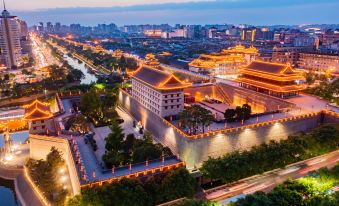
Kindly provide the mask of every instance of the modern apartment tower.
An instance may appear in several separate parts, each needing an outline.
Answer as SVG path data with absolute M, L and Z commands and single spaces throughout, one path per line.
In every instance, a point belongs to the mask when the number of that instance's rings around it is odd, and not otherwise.
M 6 9 L 5 4 L 4 5 L 4 9 L 0 17 L 0 58 L 1 64 L 3 64 L 8 68 L 14 68 L 20 66 L 22 63 L 22 57 L 20 41 L 20 31 L 18 22 L 16 16 L 12 16 Z

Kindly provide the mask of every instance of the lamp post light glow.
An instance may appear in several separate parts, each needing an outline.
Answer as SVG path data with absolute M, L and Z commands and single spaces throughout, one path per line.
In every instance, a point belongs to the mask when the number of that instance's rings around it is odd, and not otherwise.
M 62 183 L 66 182 L 67 177 L 66 176 L 62 176 L 60 180 L 62 181 L 60 182 L 64 182 Z

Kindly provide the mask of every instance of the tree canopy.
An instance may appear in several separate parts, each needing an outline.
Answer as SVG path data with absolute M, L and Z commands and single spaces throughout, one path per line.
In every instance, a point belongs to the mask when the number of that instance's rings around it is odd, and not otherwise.
M 288 137 L 288 139 L 279 142 L 273 141 L 269 143 L 254 147 L 250 150 L 246 151 L 237 151 L 229 153 L 222 157 L 216 158 L 210 158 L 204 162 L 200 170 L 206 178 L 219 179 L 226 183 L 232 182 L 267 171 L 282 167 L 289 164 L 316 156 L 338 149 L 339 143 L 339 131 L 337 127 L 330 125 L 323 125 L 308 134 L 301 134 Z
M 136 179 L 123 179 L 120 181 L 94 188 L 84 189 L 81 196 L 79 195 L 69 201 L 68 206 L 90 206 L 94 205 L 103 206 L 107 205 L 116 206 L 128 205 L 129 206 L 150 206 L 155 205 L 182 197 L 192 197 L 195 192 L 196 184 L 194 179 L 184 167 L 170 172 L 160 174 L 149 178 L 142 182 Z
M 214 119 L 214 118 L 211 111 L 206 109 L 199 105 L 193 105 L 191 106 L 186 108 L 181 112 L 179 114 L 179 122 L 183 128 L 188 128 L 194 135 L 197 131 L 198 133 L 199 128 L 201 129 L 203 133 L 205 132 L 205 128 L 209 126 L 211 126 L 210 125 Z

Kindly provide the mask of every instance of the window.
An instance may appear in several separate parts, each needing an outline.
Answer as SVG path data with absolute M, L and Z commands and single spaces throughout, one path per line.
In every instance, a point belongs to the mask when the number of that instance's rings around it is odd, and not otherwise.
M 43 124 L 42 129 L 45 129 L 45 126 Z
M 165 98 L 167 98 L 167 95 L 165 95 Z
M 177 96 L 178 98 L 180 94 L 177 94 Z
M 172 110 L 174 106 L 172 104 L 171 108 Z
M 165 106 L 165 109 L 169 108 L 167 107 L 169 106 Z
M 41 120 L 41 123 L 44 123 L 44 120 Z
M 33 130 L 36 130 L 37 128 L 38 127 L 33 127 Z
M 171 97 L 175 96 L 173 95 L 172 93 Z

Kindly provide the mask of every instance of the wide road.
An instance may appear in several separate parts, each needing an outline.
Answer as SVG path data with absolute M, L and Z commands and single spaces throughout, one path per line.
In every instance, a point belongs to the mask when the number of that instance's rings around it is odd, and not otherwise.
M 224 185 L 204 191 L 206 199 L 213 201 L 216 201 L 222 204 L 226 203 L 228 198 L 240 195 L 245 195 L 254 193 L 257 191 L 262 191 L 267 192 L 271 190 L 276 186 L 284 182 L 289 178 L 295 179 L 306 176 L 309 172 L 325 167 L 332 167 L 336 165 L 339 161 L 339 150 L 320 156 L 296 163 L 292 164 L 288 166 L 283 169 L 279 169 L 267 172 L 263 174 L 250 177 L 239 181 L 235 183 Z

